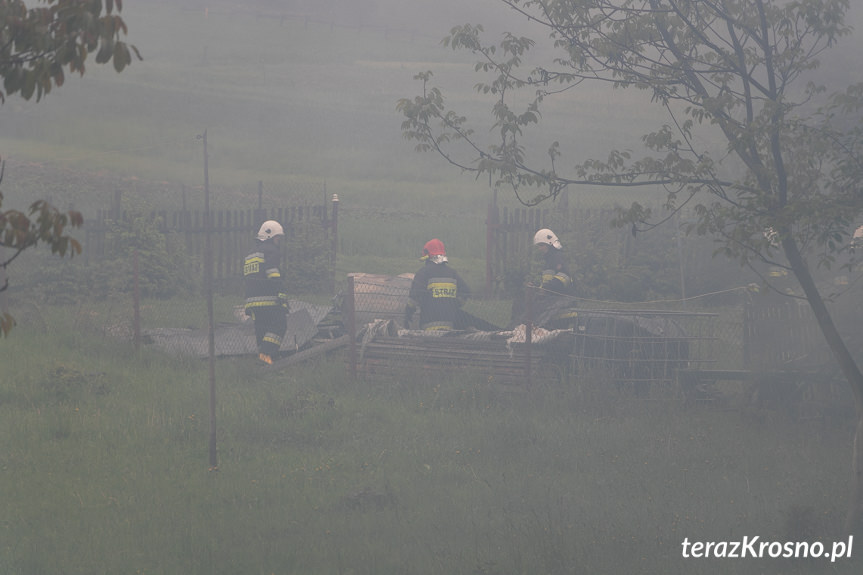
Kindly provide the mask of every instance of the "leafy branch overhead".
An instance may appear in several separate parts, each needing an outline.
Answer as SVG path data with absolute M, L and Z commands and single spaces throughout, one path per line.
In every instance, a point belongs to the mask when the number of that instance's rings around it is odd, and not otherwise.
M 83 223 L 82 215 L 78 211 L 61 212 L 44 200 L 38 200 L 30 205 L 26 213 L 18 210 L 0 211 L 0 248 L 8 248 L 1 251 L 0 266 L 4 270 L 26 249 L 37 245 L 41 242 L 48 245 L 53 253 L 63 256 L 67 254 L 71 257 L 81 252 L 81 246 L 79 242 L 65 233 L 67 227 L 80 227 Z M 0 320 L 0 334 L 5 335 L 15 323 L 10 316 L 5 313 Z M 8 289 L 8 278 L 0 287 L 0 292 Z M 0 192 L 0 209 L 2 207 L 3 196 Z
M 809 303 L 829 349 L 853 391 L 858 420 L 854 455 L 854 485 L 846 519 L 847 529 L 863 523 L 863 372 L 835 325 L 813 271 L 838 264 L 840 253 L 852 256 L 845 270 L 855 270 L 853 234 L 863 219 L 863 85 L 857 84 L 832 92 L 814 82 L 813 72 L 835 43 L 852 32 L 845 20 L 850 0 L 497 0 L 500 5 L 519 14 L 522 27 L 538 32 L 549 40 L 538 49 L 536 40 L 506 32 L 498 42 L 488 42 L 480 25 L 455 26 L 443 44 L 457 50 L 466 50 L 478 57 L 474 72 L 482 78 L 475 90 L 490 98 L 490 131 L 477 129 L 466 117 L 448 108 L 443 92 L 431 84 L 432 72 L 418 73 L 422 94 L 398 101 L 402 133 L 420 151 L 433 151 L 464 171 L 495 176 L 499 185 L 509 185 L 524 204 L 532 205 L 557 196 L 565 187 L 642 187 L 664 191 L 664 213 L 659 217 L 637 202 L 620 208 L 613 223 L 639 232 L 661 223 L 687 207 L 686 231 L 713 237 L 717 252 L 749 267 L 771 286 L 760 270 L 766 263 L 789 271 L 801 288 L 792 295 Z M 630 143 L 627 150 L 610 149 L 602 158 L 568 156 L 567 142 L 547 142 L 544 154 L 533 149 L 543 138 L 540 122 L 555 122 L 552 113 L 568 105 L 583 110 L 590 99 L 579 100 L 580 88 L 587 84 L 645 92 L 645 109 L 664 119 L 659 127 Z
M 66 213 L 60 211 L 45 200 L 37 200 L 31 204 L 26 212 L 15 210 L 0 211 L 0 247 L 6 248 L 0 261 L 0 267 L 5 269 L 25 250 L 41 243 L 49 245 L 52 253 L 64 256 L 68 253 L 70 257 L 81 253 L 81 246 L 79 242 L 65 233 L 68 227 L 80 227 L 83 223 L 83 216 L 78 212 L 73 210 Z M 2 180 L 5 164 L 0 163 L 0 183 Z M 0 292 L 8 288 L 8 280 L 0 288 Z M 3 195 L 0 191 L 0 208 L 2 208 Z
M 122 0 L 37 0 L 31 8 L 22 0 L 0 0 L 0 75 L 3 81 L 0 103 L 4 102 L 7 95 L 18 94 L 28 100 L 35 96 L 37 102 L 55 86 L 62 86 L 65 80 L 65 70 L 84 75 L 86 62 L 92 54 L 97 64 L 112 63 L 115 70 L 121 73 L 132 61 L 132 54 L 141 59 L 138 49 L 121 40 L 127 33 L 127 26 L 119 14 L 122 9 Z M 25 211 L 14 210 L 0 211 L 0 249 L 0 267 L 4 271 L 25 250 L 41 243 L 48 245 L 54 254 L 72 256 L 81 252 L 81 245 L 66 233 L 67 227 L 81 227 L 82 215 L 75 211 L 61 212 L 45 200 L 37 200 Z M 5 311 L 0 317 L 0 335 L 6 335 L 14 324 L 14 319 Z M 8 279 L 4 279 L 0 292 L 8 289 Z M 0 209 L 4 195 L 0 192 Z M 4 170 L 0 166 L 0 182 Z
M 3 79 L 3 89 L 0 93 L 0 103 L 9 95 L 18 93 L 27 101 L 35 95 L 37 101 L 50 92 L 53 86 L 62 86 L 65 80 L 65 69 L 72 73 L 85 74 L 85 62 L 92 54 L 97 64 L 111 63 L 116 71 L 120 72 L 132 62 L 133 54 L 140 60 L 141 56 L 136 48 L 121 39 L 127 34 L 127 26 L 119 14 L 122 9 L 122 0 L 38 0 L 38 6 L 28 8 L 23 0 L 2 0 L 0 4 L 0 75 Z
M 5 267 L 27 248 L 34 247 L 40 242 L 49 245 L 52 253 L 63 256 L 69 253 L 70 257 L 81 252 L 81 246 L 74 238 L 64 235 L 66 227 L 80 227 L 83 223 L 82 215 L 76 211 L 62 212 L 44 200 L 37 200 L 30 205 L 26 213 L 18 210 L 9 210 L 0 212 L 0 247 L 8 248 L 13 254 L 0 261 L 0 265 Z M 2 207 L 3 196 L 0 192 L 0 207 Z
M 486 42 L 482 25 L 454 26 L 444 45 L 476 54 L 477 92 L 491 97 L 491 142 L 484 142 L 469 119 L 448 107 L 443 92 L 433 85 L 430 70 L 417 75 L 423 93 L 398 101 L 404 138 L 416 142 L 417 151 L 435 151 L 463 171 L 496 175 L 499 184 L 510 186 L 522 202 L 531 206 L 558 195 L 566 187 L 582 185 L 610 187 L 664 187 L 670 210 L 692 205 L 698 217 L 692 231 L 716 234 L 723 239 L 722 252 L 743 262 L 772 258 L 772 245 L 762 234 L 767 228 L 795 235 L 802 248 L 829 241 L 837 245 L 847 243 L 853 220 L 863 209 L 857 183 L 863 159 L 863 139 L 859 121 L 863 90 L 858 84 L 823 100 L 824 88 L 805 82 L 805 74 L 817 67 L 824 52 L 851 31 L 844 22 L 847 0 L 717 2 L 713 0 L 595 0 L 575 2 L 544 0 L 499 0 L 525 17 L 524 27 L 546 34 L 557 57 L 548 57 L 549 45 L 539 52 L 536 40 L 506 32 L 498 43 Z M 662 126 L 640 138 L 642 155 L 630 150 L 610 150 L 604 157 L 567 159 L 566 143 L 549 142 L 543 155 L 529 149 L 540 135 L 544 107 L 555 98 L 579 107 L 578 88 L 586 82 L 603 83 L 613 88 L 644 90 L 652 106 L 666 118 Z M 621 213 L 617 224 L 647 230 L 651 211 L 637 205 Z M 724 154 L 707 147 L 704 142 L 725 141 Z

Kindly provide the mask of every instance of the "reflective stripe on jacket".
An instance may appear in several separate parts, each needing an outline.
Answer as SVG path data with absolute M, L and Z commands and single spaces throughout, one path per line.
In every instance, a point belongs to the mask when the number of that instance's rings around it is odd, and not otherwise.
M 445 263 L 438 264 L 427 262 L 425 266 L 416 273 L 410 289 L 408 309 L 420 307 L 420 329 L 435 330 L 445 330 L 454 328 L 461 302 L 469 296 L 469 290 L 467 285 L 457 273 Z
M 245 290 L 245 310 L 252 310 L 277 306 L 286 307 L 287 301 L 284 291 L 280 267 L 281 252 L 273 240 L 262 241 L 256 240 L 256 249 L 245 258 L 243 267 Z
M 541 288 L 560 294 L 571 295 L 574 290 L 574 282 L 570 275 L 561 250 L 550 247 L 545 255 L 544 268 L 542 272 Z
M 573 283 L 572 279 L 566 272 L 549 269 L 547 270 L 543 270 L 542 275 L 542 281 L 541 286 L 544 288 L 553 290 L 554 282 L 557 281 L 562 286 L 564 290 L 568 292 Z

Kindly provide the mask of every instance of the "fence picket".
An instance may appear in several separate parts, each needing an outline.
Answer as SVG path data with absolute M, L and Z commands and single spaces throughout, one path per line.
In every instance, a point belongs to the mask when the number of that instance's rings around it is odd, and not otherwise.
M 328 236 L 337 227 L 337 213 L 335 209 L 330 219 L 326 205 L 316 206 L 286 206 L 270 209 L 224 210 L 214 211 L 210 222 L 214 246 L 214 279 L 221 280 L 237 276 L 240 272 L 240 261 L 261 222 L 271 219 L 277 220 L 285 226 L 286 234 L 294 235 L 296 224 L 318 221 Z M 181 236 L 188 255 L 199 261 L 204 257 L 204 212 L 183 210 L 169 212 L 165 210 L 150 212 L 150 218 L 159 218 L 159 229 L 163 234 L 174 233 Z M 110 215 L 120 213 L 119 220 L 129 220 L 129 214 L 113 209 L 98 209 L 95 218 L 85 218 L 85 253 L 88 261 L 106 256 L 106 249 L 110 221 L 117 218 Z M 330 257 L 331 267 L 335 265 L 335 252 Z

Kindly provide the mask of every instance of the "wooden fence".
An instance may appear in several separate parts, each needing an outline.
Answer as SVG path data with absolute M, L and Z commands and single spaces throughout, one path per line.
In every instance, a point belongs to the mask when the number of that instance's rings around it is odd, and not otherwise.
M 213 255 L 213 273 L 215 281 L 242 276 L 242 262 L 261 223 L 270 219 L 277 220 L 283 225 L 287 238 L 297 237 L 308 223 L 319 224 L 330 241 L 330 266 L 334 273 L 336 250 L 338 243 L 338 198 L 334 195 L 330 207 L 324 203 L 317 205 L 294 206 L 266 209 L 230 210 L 212 210 L 210 227 Z M 149 218 L 158 219 L 159 230 L 165 234 L 177 234 L 182 238 L 187 252 L 199 264 L 203 264 L 207 225 L 205 212 L 201 210 L 178 210 L 174 211 L 154 211 L 149 214 Z M 112 222 L 129 222 L 133 216 L 125 211 L 119 212 L 115 209 L 98 210 L 95 218 L 85 218 L 84 233 L 84 253 L 87 260 L 103 258 L 108 252 Z
M 616 215 L 612 208 L 570 208 L 565 197 L 552 208 L 546 207 L 501 207 L 497 205 L 497 196 L 495 192 L 489 204 L 486 221 L 486 281 L 485 292 L 487 297 L 499 295 L 502 288 L 502 279 L 507 273 L 509 266 L 516 265 L 522 257 L 526 257 L 532 245 L 532 239 L 536 231 L 543 228 L 550 228 L 559 236 L 580 230 L 586 233 L 599 227 L 608 232 L 608 222 Z M 626 253 L 630 234 L 624 230 L 614 230 L 613 241 L 618 244 L 621 252 Z

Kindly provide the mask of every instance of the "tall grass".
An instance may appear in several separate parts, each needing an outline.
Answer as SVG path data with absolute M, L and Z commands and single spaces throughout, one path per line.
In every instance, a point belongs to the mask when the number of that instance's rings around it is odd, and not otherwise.
M 683 560 L 682 540 L 738 540 L 746 535 L 772 540 L 836 540 L 847 489 L 848 422 L 795 422 L 778 413 L 766 419 L 743 418 L 738 411 L 683 407 L 671 394 L 638 400 L 595 377 L 563 385 L 540 381 L 528 394 L 502 390 L 477 375 L 427 371 L 410 376 L 348 382 L 342 357 L 332 356 L 278 373 L 263 373 L 249 358 L 217 361 L 219 470 L 208 469 L 207 364 L 164 354 L 107 337 L 90 309 L 44 309 L 51 321 L 44 333 L 22 324 L 2 343 L 0 491 L 4 500 L 0 560 L 3 573 L 305 573 L 431 574 L 446 573 L 772 573 L 811 570 L 814 560 Z M 830 565 L 822 559 L 813 564 L 830 573 L 858 573 L 861 561 L 857 557 Z
M 757 535 L 770 540 L 836 540 L 848 486 L 847 459 L 851 434 L 846 421 L 795 421 L 784 413 L 683 406 L 672 393 L 636 400 L 594 374 L 561 385 L 540 381 L 528 392 L 503 391 L 478 374 L 428 370 L 412 375 L 349 382 L 339 354 L 276 373 L 264 373 L 249 357 L 217 361 L 219 470 L 209 470 L 207 366 L 201 361 L 133 347 L 128 341 L 129 304 L 102 302 L 60 308 L 41 301 L 11 310 L 21 323 L 0 345 L 0 495 L 0 574 L 237 573 L 367 574 L 760 573 L 801 572 L 860 573 L 859 553 L 851 561 L 683 560 L 682 539 L 722 541 Z M 4 181 L 5 208 L 48 195 L 60 206 L 101 206 L 118 186 L 155 204 L 176 202 L 177 185 L 202 186 L 202 150 L 196 136 L 209 129 L 211 182 L 217 207 L 251 196 L 259 179 L 277 190 L 297 181 L 321 181 L 342 199 L 340 275 L 354 270 L 396 274 L 416 271 L 423 241 L 438 236 L 447 243 L 453 265 L 476 290 L 483 286 L 483 221 L 489 185 L 446 170 L 436 160 L 415 154 L 400 138 L 394 101 L 417 91 L 411 75 L 432 66 L 447 71 L 445 82 L 465 83 L 452 97 L 468 106 L 477 106 L 468 62 L 420 34 L 415 43 L 368 29 L 348 33 L 214 10 L 209 18 L 170 2 L 127 3 L 131 37 L 146 57 L 119 76 L 93 68 L 38 104 L 8 100 L 0 110 L 2 154 L 10 161 Z M 200 299 L 144 303 L 144 327 L 205 327 Z M 593 144 L 599 120 L 580 114 L 587 124 L 560 122 L 582 140 Z M 49 177 L 16 177 L 29 162 L 45 163 Z M 218 321 L 228 321 L 237 296 L 217 300 Z

